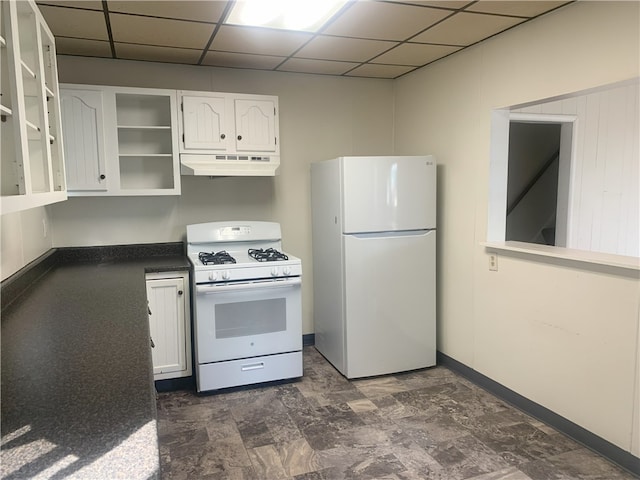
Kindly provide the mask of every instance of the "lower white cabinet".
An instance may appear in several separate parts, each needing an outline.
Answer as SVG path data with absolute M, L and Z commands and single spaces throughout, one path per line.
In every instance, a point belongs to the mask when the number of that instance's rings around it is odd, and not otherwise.
M 191 338 L 189 297 L 189 281 L 187 272 L 146 273 L 146 286 L 149 309 L 149 316 L 152 350 L 154 379 L 159 380 L 182 377 L 191 376 L 192 372 L 191 357 Z

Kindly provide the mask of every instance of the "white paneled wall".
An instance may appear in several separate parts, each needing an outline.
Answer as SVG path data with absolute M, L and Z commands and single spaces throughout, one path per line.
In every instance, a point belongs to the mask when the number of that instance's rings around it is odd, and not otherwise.
M 571 177 L 567 247 L 571 248 L 631 256 L 640 256 L 640 215 L 639 98 L 640 83 L 634 82 L 566 99 L 543 103 L 515 111 L 545 114 L 565 114 L 577 116 L 574 144 L 575 153 Z

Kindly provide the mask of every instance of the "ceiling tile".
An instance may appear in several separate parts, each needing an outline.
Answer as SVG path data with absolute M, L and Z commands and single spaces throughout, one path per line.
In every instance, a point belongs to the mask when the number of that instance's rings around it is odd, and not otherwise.
M 153 46 L 122 43 L 114 43 L 117 58 L 139 60 L 163 62 L 176 63 L 197 64 L 202 52 L 202 50 Z
M 45 6 L 41 4 L 40 10 L 51 31 L 55 37 L 61 36 L 100 40 L 108 40 L 108 35 L 103 11 L 73 9 L 62 7 Z M 72 14 L 73 22 L 68 21 Z
M 375 63 L 385 64 L 406 65 L 421 66 L 443 57 L 460 49 L 460 47 L 455 47 L 436 45 L 432 45 L 405 43 L 382 55 L 371 61 Z
M 280 64 L 286 57 L 275 56 L 257 55 L 238 53 L 233 53 L 213 51 L 208 51 L 203 60 L 202 64 L 210 66 L 230 67 L 241 68 L 263 69 L 271 70 Z
M 379 78 L 394 78 L 409 72 L 415 69 L 415 67 L 409 66 L 384 65 L 370 64 L 365 64 L 347 73 L 348 76 L 368 77 Z
M 470 0 L 408 0 L 387 0 L 394 2 L 407 3 L 416 5 L 437 7 L 451 9 L 459 9 L 474 2 Z
M 366 61 L 399 44 L 395 42 L 325 36 L 318 36 L 311 41 L 295 54 L 295 57 L 303 58 L 360 62 Z
M 530 17 L 536 16 L 568 2 L 565 1 L 545 1 L 541 0 L 537 1 L 524 0 L 514 1 L 504 1 L 482 0 L 464 9 L 467 11 L 471 11 L 489 13 Z
M 359 63 L 347 62 L 340 62 L 332 61 L 291 58 L 278 68 L 279 71 L 284 71 L 319 74 L 340 75 L 350 70 L 359 65 Z
M 461 12 L 456 14 L 412 39 L 413 42 L 435 43 L 442 44 L 467 46 L 513 26 L 525 20 L 519 18 Z
M 102 11 L 103 7 L 102 2 L 98 0 L 45 0 L 41 1 L 37 1 L 38 6 L 45 5 L 50 5 L 72 7 L 85 9 L 89 9 Z
M 210 24 L 148 17 L 133 15 L 111 13 L 110 19 L 114 42 L 121 42 L 163 46 L 169 46 L 187 48 L 204 49 L 215 27 Z
M 74 55 L 94 57 L 112 57 L 110 45 L 108 41 L 94 40 L 78 39 L 74 38 L 58 37 L 56 40 L 56 50 L 57 54 L 66 55 Z
M 217 23 L 220 19 L 226 5 L 225 1 L 190 1 L 186 0 L 176 1 L 142 1 L 138 0 L 116 1 L 108 0 L 107 4 L 110 12 L 114 12 L 129 13 L 150 16 L 172 18 Z
M 353 3 L 351 7 L 321 33 L 325 34 L 384 40 L 405 40 L 452 13 L 448 10 L 436 9 L 418 6 L 370 1 L 358 1 Z
M 312 34 L 271 29 L 231 26 L 223 25 L 213 40 L 210 50 L 282 56 L 289 56 L 299 48 L 313 36 Z

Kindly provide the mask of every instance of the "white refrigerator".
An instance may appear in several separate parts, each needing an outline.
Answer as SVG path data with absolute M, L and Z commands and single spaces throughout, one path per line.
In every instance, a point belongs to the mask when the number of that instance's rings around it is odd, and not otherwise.
M 348 379 L 401 372 L 436 365 L 436 299 L 435 284 L 436 262 L 436 164 L 434 156 L 350 156 L 312 163 L 311 170 L 314 315 L 315 347 Z

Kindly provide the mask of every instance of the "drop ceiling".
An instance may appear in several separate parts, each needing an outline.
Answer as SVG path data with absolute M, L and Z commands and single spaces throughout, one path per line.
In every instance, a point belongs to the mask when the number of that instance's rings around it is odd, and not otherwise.
M 566 1 L 494 1 L 490 0 L 470 1 L 451 0 L 431 1 L 406 0 L 402 1 L 364 0 L 350 1 L 315 34 L 275 29 L 229 25 L 224 22 L 234 2 L 217 0 L 137 1 L 42 0 L 37 2 L 56 40 L 58 54 L 236 68 L 346 76 L 381 78 L 396 78 L 572 2 Z

